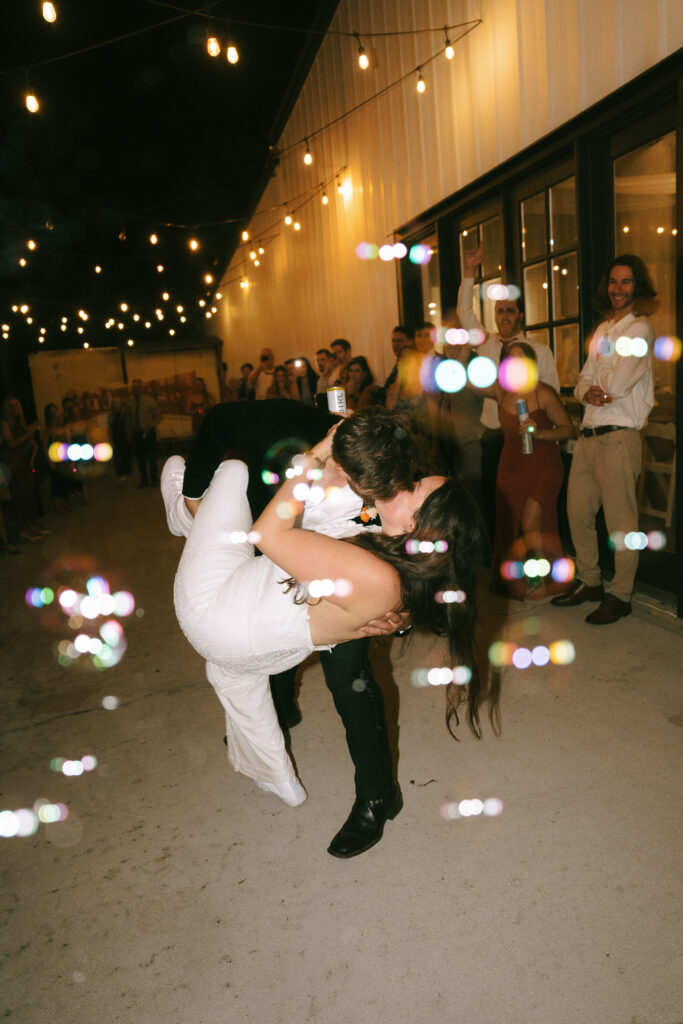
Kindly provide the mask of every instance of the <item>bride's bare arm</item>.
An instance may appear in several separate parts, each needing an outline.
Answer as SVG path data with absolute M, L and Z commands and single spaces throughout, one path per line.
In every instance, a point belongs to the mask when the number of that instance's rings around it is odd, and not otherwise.
M 392 568 L 369 552 L 352 544 L 295 527 L 296 519 L 303 509 L 303 503 L 294 496 L 295 488 L 302 483 L 325 485 L 327 474 L 336 472 L 333 466 L 326 468 L 322 479 L 307 479 L 307 473 L 321 469 L 320 455 L 325 455 L 325 440 L 308 453 L 296 460 L 303 470 L 302 474 L 285 481 L 252 528 L 260 537 L 257 543 L 262 552 L 290 575 L 303 583 L 315 579 L 343 579 L 351 585 L 328 598 L 330 602 L 363 615 L 362 624 L 382 615 L 396 604 L 400 596 L 397 575 Z

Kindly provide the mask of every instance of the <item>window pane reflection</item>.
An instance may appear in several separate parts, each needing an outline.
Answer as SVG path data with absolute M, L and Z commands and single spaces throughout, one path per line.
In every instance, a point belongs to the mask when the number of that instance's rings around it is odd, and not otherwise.
M 545 203 L 545 193 L 541 192 L 521 202 L 522 234 L 522 250 L 524 262 L 545 255 L 547 250 L 546 216 Z
M 482 240 L 484 247 L 484 256 L 482 269 L 484 278 L 488 279 L 501 273 L 502 267 L 501 224 L 499 215 L 481 223 L 480 227 Z
M 570 324 L 554 328 L 555 355 L 556 363 L 560 380 L 563 387 L 573 386 L 577 383 L 579 374 L 579 329 L 578 324 Z
M 552 277 L 553 315 L 554 319 L 562 319 L 578 315 L 578 281 L 577 258 L 576 253 L 571 253 L 565 256 L 556 258 L 552 261 Z
M 525 317 L 527 324 L 533 324 L 548 320 L 547 284 L 547 263 L 544 261 L 524 269 L 524 283 Z
M 460 264 L 464 274 L 465 262 L 465 253 L 472 251 L 478 247 L 479 243 L 479 233 L 478 226 L 476 225 L 470 228 L 465 229 L 459 233 Z
M 572 177 L 549 188 L 550 226 L 550 251 L 557 251 L 575 246 L 578 236 L 576 209 L 575 184 L 575 179 Z
M 423 306 L 423 315 L 425 320 L 433 323 L 437 327 L 441 327 L 441 302 L 439 256 L 436 232 L 432 235 L 421 239 L 420 244 L 429 248 L 432 254 L 430 262 L 420 266 Z

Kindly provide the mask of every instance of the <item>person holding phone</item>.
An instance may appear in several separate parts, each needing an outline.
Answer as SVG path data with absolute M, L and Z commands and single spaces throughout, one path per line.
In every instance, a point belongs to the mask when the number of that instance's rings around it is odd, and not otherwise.
M 275 358 L 272 349 L 264 347 L 261 352 L 259 362 L 254 370 L 250 375 L 248 379 L 248 386 L 254 388 L 255 398 L 258 400 L 263 400 L 268 396 L 268 392 L 273 383 Z

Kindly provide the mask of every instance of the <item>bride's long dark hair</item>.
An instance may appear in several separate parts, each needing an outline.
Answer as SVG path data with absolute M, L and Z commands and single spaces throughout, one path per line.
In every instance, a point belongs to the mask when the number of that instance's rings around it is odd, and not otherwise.
M 475 735 L 481 738 L 478 704 L 481 687 L 481 680 L 475 647 L 475 628 L 477 617 L 476 591 L 478 570 L 481 564 L 483 529 L 479 512 L 473 499 L 463 485 L 453 478 L 448 478 L 444 484 L 429 495 L 416 513 L 414 529 L 408 534 L 392 537 L 377 533 L 359 535 L 353 542 L 367 549 L 393 566 L 400 576 L 403 609 L 408 612 L 412 627 L 425 627 L 447 640 L 452 667 L 462 666 L 470 670 L 471 676 L 466 686 L 451 682 L 447 687 L 446 725 L 455 739 L 454 726 L 459 723 L 458 710 L 467 692 L 467 719 Z M 428 543 L 419 551 L 420 541 Z

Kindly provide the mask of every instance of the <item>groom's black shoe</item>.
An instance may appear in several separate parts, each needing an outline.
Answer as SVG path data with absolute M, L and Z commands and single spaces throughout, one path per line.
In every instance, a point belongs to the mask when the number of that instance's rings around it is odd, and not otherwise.
M 328 846 L 328 853 L 338 858 L 348 858 L 361 854 L 379 842 L 382 837 L 386 821 L 395 818 L 402 808 L 403 804 L 400 788 L 396 787 L 394 795 L 390 798 L 370 800 L 356 800 L 347 820 Z

